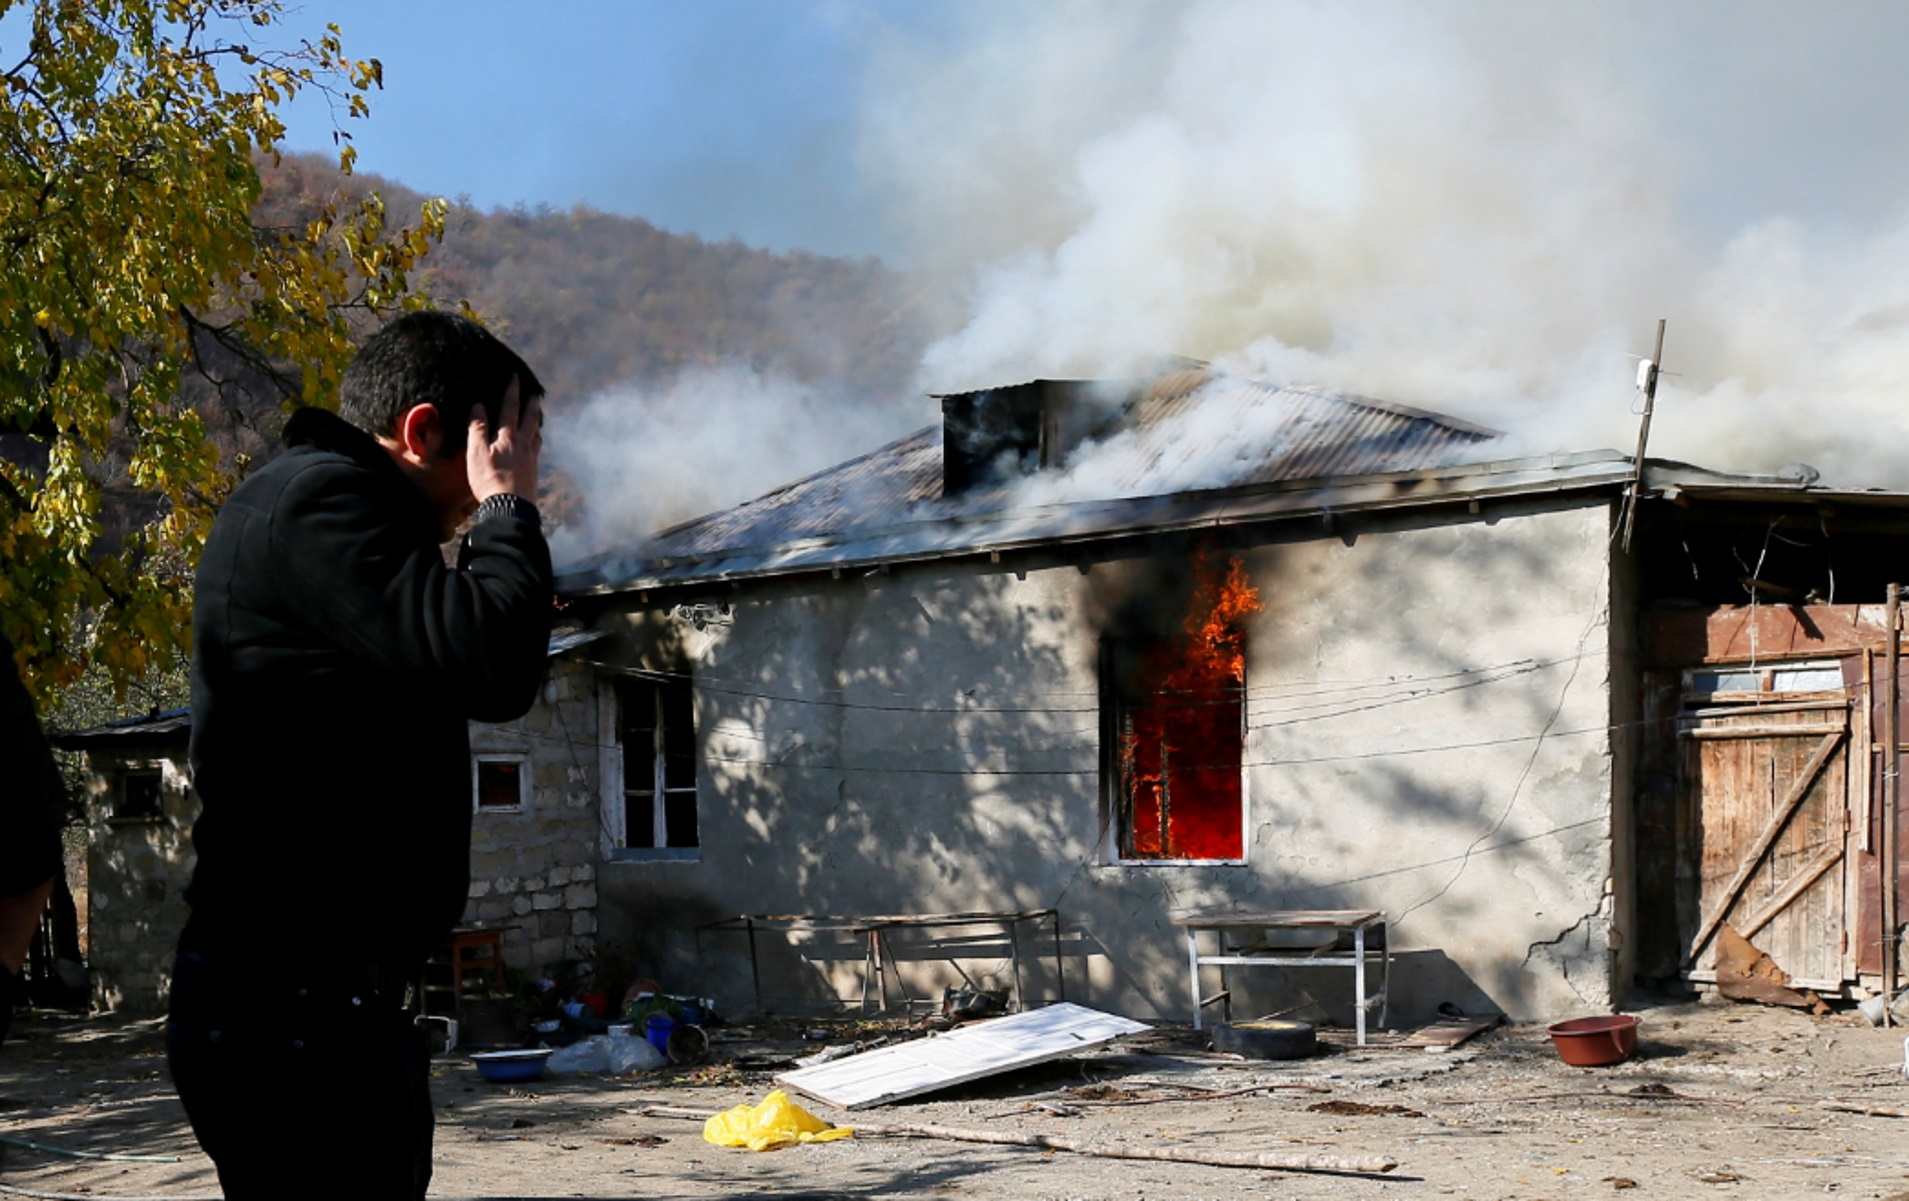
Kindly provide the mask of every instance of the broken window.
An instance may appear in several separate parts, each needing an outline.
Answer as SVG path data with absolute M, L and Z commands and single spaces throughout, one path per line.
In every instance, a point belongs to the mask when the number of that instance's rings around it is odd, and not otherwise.
M 624 680 L 617 686 L 618 740 L 622 751 L 623 835 L 617 842 L 618 847 L 643 849 L 694 848 L 699 845 L 696 793 L 696 757 L 692 694 L 688 678 Z
M 159 767 L 139 767 L 126 770 L 121 777 L 119 793 L 113 816 L 121 820 L 153 820 L 162 817 L 163 778 Z
M 1118 859 L 1136 861 L 1241 861 L 1244 857 L 1245 634 L 1239 623 L 1260 605 L 1239 560 L 1233 559 L 1224 576 L 1199 564 L 1190 611 L 1179 636 L 1112 640 L 1104 644 L 1103 673 L 1109 800 Z
M 479 754 L 473 758 L 473 790 L 475 811 L 519 811 L 527 808 L 529 775 L 526 757 L 522 755 Z

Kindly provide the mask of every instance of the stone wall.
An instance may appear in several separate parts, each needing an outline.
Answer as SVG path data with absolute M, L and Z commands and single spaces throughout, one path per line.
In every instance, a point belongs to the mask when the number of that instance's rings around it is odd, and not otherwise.
M 474 815 L 470 898 L 464 923 L 503 928 L 504 959 L 511 969 L 548 973 L 566 962 L 593 963 L 597 955 L 597 865 L 599 854 L 599 816 L 595 747 L 597 720 L 594 683 L 588 664 L 574 654 L 552 659 L 542 698 L 523 719 L 510 723 L 472 726 L 473 756 L 521 757 L 529 778 L 524 806 L 515 810 L 480 810 Z
M 190 784 L 183 742 L 175 748 L 137 753 L 88 752 L 87 949 L 95 1002 L 102 1009 L 147 1016 L 165 1011 L 175 944 L 189 912 L 183 897 L 195 860 L 189 831 L 201 805 Z M 129 818 L 118 812 L 121 783 L 128 769 L 161 772 L 161 807 L 158 816 Z
M 588 665 L 569 657 L 553 659 L 543 696 L 530 713 L 516 723 L 471 726 L 473 756 L 522 756 L 529 779 L 521 809 L 479 812 L 473 818 L 472 881 L 464 923 L 503 927 L 506 965 L 514 969 L 546 973 L 566 962 L 593 962 L 597 955 L 597 875 L 599 854 L 595 690 Z M 140 1015 L 164 1012 L 174 948 L 189 911 L 182 897 L 195 863 L 189 832 L 201 806 L 191 784 L 182 740 L 173 748 L 88 753 L 88 957 L 98 1006 Z M 157 817 L 127 819 L 116 812 L 117 791 L 127 769 L 162 771 L 162 807 Z

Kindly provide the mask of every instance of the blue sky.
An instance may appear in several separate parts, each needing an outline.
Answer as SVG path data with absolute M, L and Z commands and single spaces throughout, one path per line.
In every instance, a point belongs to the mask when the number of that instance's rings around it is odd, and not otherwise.
M 483 207 L 585 204 L 715 240 L 880 257 L 907 268 L 952 334 L 927 351 L 920 382 L 930 392 L 1043 375 L 1116 374 L 1161 352 L 1192 354 L 1275 379 L 1317 381 L 1542 434 L 1560 446 L 1627 444 L 1630 360 L 1668 318 L 1667 366 L 1689 397 L 1664 397 L 1662 450 L 1716 466 L 1768 467 L 1803 458 L 1862 482 L 1909 482 L 1909 250 L 1909 7 L 1861 0 L 1630 0 L 1536 5 L 1512 0 L 504 0 L 295 0 L 288 36 L 341 25 L 348 51 L 386 64 L 370 120 L 351 123 L 363 170 Z M 309 102 L 288 113 L 292 149 L 330 150 L 329 114 Z
M 856 181 L 853 126 L 866 36 L 874 20 L 921 20 L 933 9 L 897 6 L 878 9 L 792 0 L 570 0 L 557 4 L 472 0 L 310 0 L 287 17 L 290 31 L 314 37 L 326 21 L 340 25 L 348 54 L 382 60 L 385 88 L 371 95 L 372 117 L 348 123 L 362 168 L 432 194 L 467 195 L 479 208 L 541 203 L 562 209 L 581 202 L 715 240 L 735 236 L 753 245 L 858 254 L 882 250 L 874 203 Z M 328 150 L 331 144 L 331 115 L 316 102 L 302 101 L 288 113 L 290 149 Z

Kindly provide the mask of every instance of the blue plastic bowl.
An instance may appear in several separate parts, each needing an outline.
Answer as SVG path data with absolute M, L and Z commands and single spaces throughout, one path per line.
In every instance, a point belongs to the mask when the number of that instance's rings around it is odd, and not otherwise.
M 548 1058 L 553 1052 L 549 1049 L 532 1049 L 476 1053 L 471 1056 L 484 1080 L 496 1083 L 511 1083 L 537 1080 L 543 1076 Z

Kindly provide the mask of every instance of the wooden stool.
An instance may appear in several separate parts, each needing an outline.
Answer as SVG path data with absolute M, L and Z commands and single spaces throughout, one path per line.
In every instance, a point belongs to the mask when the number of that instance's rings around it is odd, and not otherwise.
M 427 962 L 419 990 L 419 1012 L 456 1017 L 459 1004 L 467 992 L 487 991 L 501 994 L 506 988 L 501 930 L 461 927 L 454 930 Z M 449 999 L 445 1004 L 433 1004 L 433 997 Z

